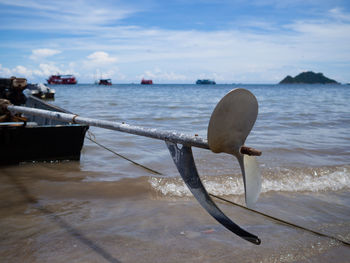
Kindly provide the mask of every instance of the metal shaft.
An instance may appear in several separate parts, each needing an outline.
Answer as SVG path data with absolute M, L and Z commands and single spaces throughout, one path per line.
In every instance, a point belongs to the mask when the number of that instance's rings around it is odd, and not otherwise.
M 197 147 L 205 149 L 209 149 L 209 147 L 206 139 L 204 139 L 198 136 L 192 136 L 184 134 L 179 132 L 171 131 L 166 131 L 158 130 L 154 128 L 146 128 L 138 126 L 131 125 L 124 123 L 115 122 L 95 119 L 82 117 L 78 116 L 79 115 L 58 112 L 18 106 L 8 105 L 7 109 L 13 113 L 22 113 L 30 115 L 34 115 L 48 118 L 66 122 L 81 124 L 114 130 L 127 133 L 148 137 L 161 140 L 168 141 L 185 145 L 190 146 Z

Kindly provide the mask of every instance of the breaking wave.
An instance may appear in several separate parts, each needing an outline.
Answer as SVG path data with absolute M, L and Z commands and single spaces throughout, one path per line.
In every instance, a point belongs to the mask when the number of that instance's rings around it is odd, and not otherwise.
M 341 167 L 303 168 L 289 168 L 267 169 L 262 171 L 262 188 L 261 192 L 265 193 L 273 191 L 284 192 L 309 192 L 332 191 L 337 191 L 345 189 L 350 189 L 350 166 L 343 166 Z M 244 189 L 243 181 L 240 175 L 202 176 L 202 181 L 209 193 L 222 196 L 229 195 L 244 195 Z M 157 177 L 150 177 L 149 182 L 152 188 L 159 193 L 165 196 L 183 197 L 192 195 L 180 177 L 173 178 Z

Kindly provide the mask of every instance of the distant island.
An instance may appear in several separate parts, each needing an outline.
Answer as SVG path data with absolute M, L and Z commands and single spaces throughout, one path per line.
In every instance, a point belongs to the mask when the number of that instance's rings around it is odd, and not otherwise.
M 279 84 L 339 84 L 338 82 L 332 79 L 330 79 L 324 76 L 323 73 L 315 73 L 311 71 L 307 71 L 309 72 L 305 72 L 301 73 L 293 78 L 294 77 L 289 76 L 289 75 L 279 82 Z

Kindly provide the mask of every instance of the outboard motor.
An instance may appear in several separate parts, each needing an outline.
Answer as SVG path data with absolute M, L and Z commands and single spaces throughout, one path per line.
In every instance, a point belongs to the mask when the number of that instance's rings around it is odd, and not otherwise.
M 9 111 L 7 110 L 7 106 L 11 104 L 16 105 L 20 105 L 25 104 L 26 98 L 23 92 L 25 88 L 26 90 L 27 84 L 27 80 L 24 78 L 20 78 L 12 77 L 10 78 L 0 78 L 0 122 L 17 121 L 25 121 L 26 119 L 19 114 L 11 115 Z
M 9 100 L 12 104 L 16 105 L 20 105 L 25 104 L 26 100 L 26 98 L 23 92 L 27 85 L 27 80 L 24 78 L 20 78 L 12 77 L 10 78 L 0 78 L 0 98 Z

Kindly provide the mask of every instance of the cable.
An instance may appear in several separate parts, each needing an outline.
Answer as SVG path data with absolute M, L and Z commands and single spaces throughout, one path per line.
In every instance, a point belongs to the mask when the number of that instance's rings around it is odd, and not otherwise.
M 136 162 L 120 154 L 105 146 L 96 141 L 95 136 L 92 132 L 88 131 L 88 136 L 86 136 L 86 138 L 98 145 L 104 149 L 109 151 L 121 158 L 126 160 L 134 164 L 135 165 L 140 167 L 154 174 L 161 175 L 163 175 L 162 174 L 154 170 Z
M 210 193 L 209 194 L 209 195 L 215 198 L 239 207 L 249 211 L 263 216 L 276 221 L 287 225 L 296 228 L 315 234 L 319 236 L 326 237 L 328 238 L 333 239 L 347 246 L 350 246 L 350 243 L 336 237 L 321 233 L 311 229 L 300 226 L 278 218 L 258 211 L 244 206 L 236 203 L 234 202 Z M 88 131 L 89 136 L 86 136 L 87 138 L 88 139 L 101 147 L 111 152 L 119 157 L 124 159 L 154 174 L 160 175 L 164 175 L 163 174 L 157 171 L 140 164 L 120 154 L 119 154 L 105 146 L 101 144 L 96 141 L 95 136 L 92 132 Z
M 242 208 L 252 212 L 263 216 L 268 218 L 290 226 L 304 230 L 320 236 L 327 237 L 331 239 L 337 240 L 345 245 L 350 246 L 350 243 L 346 241 L 340 239 L 336 237 L 321 233 L 314 230 L 303 227 L 286 221 L 275 217 L 258 211 L 233 202 L 231 201 L 215 195 L 213 194 L 208 194 L 211 196 L 220 200 L 227 202 L 231 204 Z

